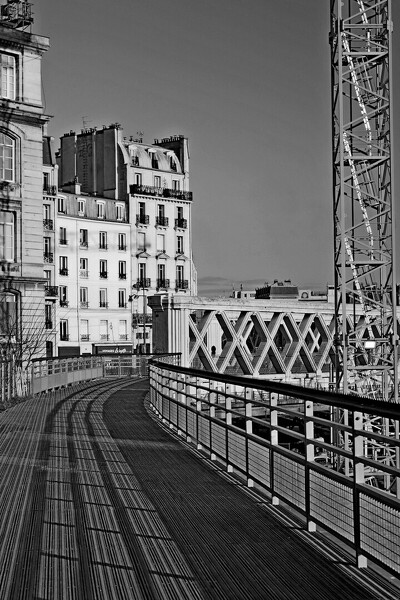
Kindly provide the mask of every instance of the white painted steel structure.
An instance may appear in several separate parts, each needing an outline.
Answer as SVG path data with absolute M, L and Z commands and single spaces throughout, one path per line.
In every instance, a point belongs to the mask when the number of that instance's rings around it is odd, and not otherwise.
M 336 317 L 335 344 L 337 352 L 336 379 L 337 389 L 348 390 L 351 384 L 361 394 L 396 402 L 398 398 L 396 303 L 396 280 L 393 188 L 392 175 L 391 74 L 391 41 L 392 29 L 391 0 L 331 0 L 332 105 L 333 119 L 333 182 L 334 186 L 335 300 Z M 363 318 L 358 323 L 351 317 L 361 307 Z
M 274 505 L 282 501 L 296 508 L 305 518 L 310 532 L 320 525 L 351 545 L 355 550 L 359 567 L 364 567 L 368 557 L 398 575 L 400 571 L 400 502 L 393 491 L 399 488 L 400 472 L 388 459 L 387 449 L 399 450 L 400 441 L 371 428 L 371 417 L 388 418 L 398 424 L 400 411 L 397 405 L 360 398 L 325 392 L 262 380 L 233 377 L 154 362 L 150 367 L 151 405 L 161 420 L 214 459 L 222 462 L 228 470 L 244 477 L 249 486 L 257 486 L 270 494 Z M 344 408 L 349 412 L 348 425 L 330 420 L 330 411 Z M 383 478 L 390 478 L 392 494 L 368 484 L 377 483 Z M 335 441 L 344 436 L 348 438 L 348 450 Z M 291 429 L 283 425 L 285 419 L 301 425 Z

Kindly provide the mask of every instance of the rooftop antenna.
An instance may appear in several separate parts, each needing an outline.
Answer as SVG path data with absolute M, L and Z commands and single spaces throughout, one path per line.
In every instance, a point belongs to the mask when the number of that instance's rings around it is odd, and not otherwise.
M 15 29 L 25 29 L 33 24 L 32 8 L 32 4 L 27 2 L 24 0 L 7 0 L 7 4 L 0 7 L 0 23 L 4 26 Z

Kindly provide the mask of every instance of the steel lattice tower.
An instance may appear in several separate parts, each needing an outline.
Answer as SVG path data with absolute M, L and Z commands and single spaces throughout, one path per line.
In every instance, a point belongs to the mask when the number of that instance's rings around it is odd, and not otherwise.
M 334 229 L 336 352 L 336 385 L 338 389 L 397 402 L 397 340 L 394 219 L 393 188 L 391 176 L 392 144 L 391 119 L 391 42 L 392 29 L 391 0 L 331 0 L 331 27 L 333 142 Z

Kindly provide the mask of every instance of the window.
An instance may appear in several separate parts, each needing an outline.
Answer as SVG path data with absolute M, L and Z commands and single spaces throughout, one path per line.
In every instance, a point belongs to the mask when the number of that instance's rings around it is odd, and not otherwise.
M 177 170 L 177 165 L 176 163 L 175 156 L 171 155 L 169 155 L 169 160 L 170 168 L 171 170 L 176 172 Z
M 66 228 L 64 227 L 60 227 L 59 230 L 59 241 L 60 245 L 67 245 L 66 232 Z
M 105 207 L 104 202 L 97 202 L 97 218 L 105 219 Z
M 172 181 L 173 187 L 173 189 L 176 190 L 180 190 L 180 181 L 178 180 L 174 180 Z
M 157 269 L 158 287 L 165 287 L 165 264 L 158 264 Z
M 125 320 L 119 320 L 119 339 L 122 340 L 127 340 L 127 321 Z
M 135 185 L 139 185 L 138 186 L 142 185 L 142 174 L 140 173 L 135 173 Z
M 43 207 L 43 216 L 44 220 L 49 220 L 51 217 L 51 206 L 48 204 L 44 204 Z
M 80 258 L 80 277 L 83 278 L 88 278 L 88 259 L 86 258 Z
M 183 238 L 184 240 L 183 236 L 177 236 L 177 252 L 178 254 L 182 254 L 184 253 Z
M 107 232 L 99 232 L 99 248 L 102 249 L 107 249 Z
M 89 321 L 86 319 L 81 319 L 80 322 L 80 337 L 82 341 L 88 341 L 89 339 Z
M 15 181 L 15 143 L 13 139 L 4 133 L 0 133 L 0 177 L 2 181 L 8 181 L 10 182 Z
M 103 308 L 107 308 L 108 307 L 107 298 L 107 289 L 100 289 L 99 292 L 99 306 Z
M 60 322 L 60 340 L 63 341 L 68 341 L 69 339 L 68 326 L 68 320 L 66 319 L 61 319 Z
M 51 271 L 49 270 L 44 270 L 44 276 L 46 280 L 46 285 L 51 285 Z
M 124 289 L 119 289 L 118 292 L 118 304 L 119 308 L 126 308 L 126 290 Z
M 138 232 L 137 237 L 137 247 L 139 252 L 141 252 L 145 251 L 146 246 L 145 245 L 145 233 L 141 232 Z
M 125 251 L 126 251 L 126 234 L 124 233 L 119 233 L 118 236 L 118 250 Z
M 178 265 L 176 268 L 176 273 L 177 287 L 183 287 L 184 275 L 184 268 L 182 265 Z
M 43 238 L 44 246 L 44 254 L 45 256 L 49 256 L 51 252 L 51 238 L 49 237 L 45 237 Z
M 151 166 L 153 169 L 157 169 L 159 168 L 158 157 L 155 152 L 150 152 L 151 162 Z
M 165 205 L 163 204 L 159 204 L 157 208 L 157 213 L 158 215 L 156 219 L 156 224 L 159 225 L 164 226 L 168 226 L 168 219 L 165 215 Z
M 161 204 L 159 204 L 158 207 L 158 217 L 162 219 L 165 217 L 165 205 Z
M 45 303 L 45 328 L 48 329 L 52 329 L 53 326 L 52 321 L 52 304 L 47 303 L 46 305 Z
M 139 263 L 139 279 L 142 280 L 146 278 L 146 264 L 144 263 Z
M 149 220 L 146 214 L 146 206 L 144 202 L 139 202 L 138 205 L 138 209 L 139 211 L 137 216 L 137 220 L 139 223 L 144 224 L 149 223 Z
M 182 220 L 183 218 L 183 208 L 182 206 L 178 206 L 177 209 L 177 216 L 178 220 Z
M 66 199 L 63 197 L 58 197 L 58 212 L 61 213 L 65 214 L 66 212 Z
M 15 258 L 15 253 L 14 248 L 15 244 L 14 237 L 14 214 L 10 212 L 0 212 L 0 260 L 12 262 Z
M 100 278 L 107 278 L 108 275 L 107 270 L 107 260 L 100 260 L 99 267 L 100 265 Z
M 87 248 L 88 246 L 88 230 L 86 229 L 80 229 L 80 247 Z
M 60 275 L 68 276 L 68 257 L 64 256 L 60 256 L 59 259 L 59 271 Z
M 106 320 L 100 320 L 100 328 L 99 326 L 100 332 L 100 339 L 103 340 L 108 340 L 108 321 Z
M 126 279 L 126 261 L 119 261 L 119 279 Z
M 61 307 L 67 307 L 68 305 L 68 290 L 67 286 L 60 286 L 59 289 L 59 303 Z
M 81 216 L 85 216 L 85 205 L 86 203 L 84 199 L 78 199 L 78 215 Z
M 15 57 L 2 53 L 0 56 L 1 73 L 0 82 L 0 96 L 11 100 L 15 100 L 15 92 L 16 74 Z
M 165 235 L 163 234 L 157 234 L 157 252 L 165 252 Z
M 159 176 L 154 176 L 154 186 L 160 188 L 161 186 L 161 177 Z
M 86 287 L 80 287 L 80 307 L 83 308 L 88 308 L 88 288 Z
M 117 204 L 116 207 L 116 217 L 118 221 L 120 221 L 124 220 L 125 216 L 125 205 L 121 204 Z

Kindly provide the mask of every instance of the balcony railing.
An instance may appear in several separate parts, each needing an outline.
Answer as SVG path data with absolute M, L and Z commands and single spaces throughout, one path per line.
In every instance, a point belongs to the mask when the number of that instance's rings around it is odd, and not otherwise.
M 62 239 L 59 239 L 59 244 L 64 246 L 67 245 L 68 245 L 68 240 L 64 238 L 60 238 Z
M 54 228 L 54 224 L 52 219 L 43 219 L 43 228 L 46 230 L 50 230 L 51 232 Z
M 44 263 L 53 263 L 54 261 L 54 256 L 52 252 L 45 252 L 43 255 L 43 259 Z
M 64 276 L 68 276 L 68 268 L 60 268 L 59 273 L 60 275 Z
M 108 308 L 108 302 L 102 301 L 99 302 L 99 307 L 102 308 Z
M 188 280 L 177 280 L 176 283 L 176 289 L 188 289 Z
M 100 334 L 100 339 L 104 341 L 108 341 L 109 339 L 109 335 L 107 334 Z
M 135 326 L 139 325 L 143 325 L 144 321 L 147 325 L 152 323 L 152 316 L 150 315 L 145 315 L 134 314 L 132 318 L 132 325 Z
M 89 307 L 89 305 L 88 301 L 80 301 L 80 308 L 84 308 L 85 309 Z
M 145 185 L 139 185 L 135 184 L 130 186 L 130 194 L 132 195 L 136 194 L 140 195 L 159 196 L 157 197 L 172 198 L 183 200 L 192 201 L 193 197 L 192 192 L 188 191 L 177 190 L 169 188 L 158 187 Z
M 126 340 L 128 339 L 128 335 L 126 334 L 120 334 L 119 337 L 120 340 Z
M 52 320 L 48 319 L 46 319 L 45 322 L 45 329 L 51 329 L 53 328 L 53 324 Z
M 187 219 L 181 218 L 176 218 L 175 221 L 175 227 L 177 228 L 186 229 L 187 227 Z
M 124 245 L 122 244 L 118 246 L 118 250 L 121 251 L 125 251 L 127 250 L 127 246 L 126 244 Z
M 123 308 L 126 309 L 127 307 L 127 303 L 120 302 L 118 305 L 119 308 Z
M 157 216 L 156 219 L 156 225 L 160 226 L 167 227 L 169 222 L 169 218 L 167 217 Z
M 143 279 L 138 278 L 136 283 L 133 287 L 140 289 L 150 288 L 151 286 L 151 279 L 149 278 L 141 278 Z
M 80 248 L 88 248 L 88 241 L 80 241 Z
M 57 196 L 57 186 L 53 185 L 45 185 L 47 186 L 43 186 L 43 193 L 44 195 Z
M 126 273 L 121 273 L 120 271 L 119 275 L 119 279 L 121 279 L 125 280 L 126 278 Z
M 48 297 L 57 297 L 58 295 L 58 287 L 56 286 L 46 286 L 45 289 L 45 296 Z
M 83 341 L 89 341 L 90 337 L 89 334 L 81 334 L 80 338 L 82 342 Z
M 99 243 L 99 249 L 106 250 L 108 249 L 108 244 L 104 243 Z
M 68 307 L 69 305 L 69 301 L 65 300 L 61 300 L 61 298 L 59 302 L 60 307 Z
M 170 286 L 170 280 L 168 279 L 157 279 L 157 288 L 159 288 L 168 289 Z
M 80 270 L 80 278 L 86 278 L 84 279 L 88 278 L 88 271 L 86 270 Z
M 69 334 L 65 333 L 61 333 L 60 336 L 60 340 L 63 341 L 69 341 Z
M 108 277 L 108 272 L 106 271 L 100 271 L 99 276 L 99 277 L 103 279 L 107 279 Z
M 149 215 L 143 215 L 137 214 L 136 219 L 136 223 L 137 225 L 140 224 L 148 225 L 149 223 Z

